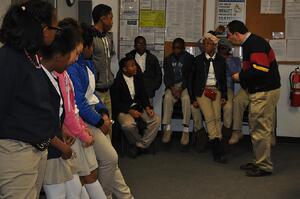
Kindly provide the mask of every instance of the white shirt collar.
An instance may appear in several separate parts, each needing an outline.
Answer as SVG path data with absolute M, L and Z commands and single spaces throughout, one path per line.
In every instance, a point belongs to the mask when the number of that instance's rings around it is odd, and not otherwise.
M 208 59 L 213 58 L 211 59 L 215 59 L 216 55 L 216 53 L 214 53 L 214 55 L 212 57 L 206 53 L 205 52 L 205 57 Z
M 133 80 L 134 77 L 133 76 L 129 77 L 124 74 L 123 75 L 123 76 L 126 82 L 128 80 L 129 81 Z
M 248 39 L 251 34 L 251 32 L 247 32 L 244 39 L 241 44 L 242 44 Z
M 145 58 L 147 53 L 145 51 L 141 56 L 137 51 L 135 56 L 139 58 Z

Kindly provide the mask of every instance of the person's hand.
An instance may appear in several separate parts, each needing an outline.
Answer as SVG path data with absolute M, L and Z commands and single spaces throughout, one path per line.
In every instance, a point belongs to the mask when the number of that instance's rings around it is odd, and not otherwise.
M 146 107 L 145 110 L 148 116 L 151 118 L 154 116 L 154 112 L 153 109 L 149 108 L 151 107 Z
M 86 148 L 94 144 L 94 137 L 89 131 L 87 127 L 86 129 L 86 133 L 93 138 L 88 142 L 83 142 L 82 144 L 84 148 Z
M 238 82 L 239 80 L 240 82 L 239 73 L 236 73 L 232 75 L 232 78 L 233 80 Z
M 128 112 L 133 118 L 137 118 L 141 117 L 142 113 L 141 113 L 138 111 L 134 109 L 130 109 Z
M 69 145 L 65 144 L 62 151 L 62 158 L 65 160 L 72 158 L 73 154 L 74 153 L 72 149 Z
M 77 139 L 72 136 L 66 133 L 64 133 L 63 136 L 65 142 L 68 146 L 72 146 L 75 142 L 76 140 Z
M 227 102 L 226 99 L 222 98 L 221 99 L 221 104 L 223 107 L 226 103 Z
M 199 105 L 197 101 L 194 101 L 192 104 L 194 108 L 199 108 Z
M 101 130 L 105 135 L 109 133 L 111 129 L 112 123 L 112 121 L 107 117 L 103 117 L 102 119 L 104 120 L 104 124 L 100 127 Z
M 107 114 L 103 114 L 102 117 L 102 118 L 105 122 L 105 120 L 110 120 Z

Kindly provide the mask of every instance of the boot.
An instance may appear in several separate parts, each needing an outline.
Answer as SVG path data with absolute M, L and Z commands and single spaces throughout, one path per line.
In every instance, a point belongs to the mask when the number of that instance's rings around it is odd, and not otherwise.
M 138 148 L 134 145 L 129 145 L 129 148 L 127 152 L 127 155 L 131 158 L 135 159 L 138 155 Z
M 232 136 L 232 128 L 228 128 L 223 125 L 222 128 L 222 143 L 224 146 L 224 150 L 227 152 L 229 152 L 230 148 L 229 145 L 229 141 Z
M 212 147 L 213 158 L 215 162 L 223 164 L 226 164 L 227 162 L 227 160 L 225 156 L 225 152 L 224 147 L 220 139 L 218 138 L 216 138 L 211 141 Z
M 206 134 L 205 128 L 203 128 L 199 130 L 194 133 L 194 140 L 195 148 L 198 153 L 201 153 L 205 151 L 207 147 L 208 139 L 207 132 Z
M 182 146 L 185 146 L 189 144 L 189 132 L 182 132 L 181 143 Z
M 228 128 L 223 125 L 222 128 L 222 136 L 226 144 L 227 142 L 228 144 L 228 142 L 232 136 L 232 129 L 230 128 Z

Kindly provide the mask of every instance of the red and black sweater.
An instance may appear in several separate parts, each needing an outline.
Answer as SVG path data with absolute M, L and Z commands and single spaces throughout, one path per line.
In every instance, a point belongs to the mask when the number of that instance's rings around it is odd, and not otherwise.
M 240 79 L 241 85 L 244 89 L 248 89 L 248 93 L 254 93 L 258 92 L 274 90 L 275 89 L 280 88 L 280 78 L 277 61 L 276 61 L 274 52 L 267 41 L 261 37 L 254 34 L 251 34 L 246 41 L 242 44 L 243 52 L 243 69 L 240 73 Z

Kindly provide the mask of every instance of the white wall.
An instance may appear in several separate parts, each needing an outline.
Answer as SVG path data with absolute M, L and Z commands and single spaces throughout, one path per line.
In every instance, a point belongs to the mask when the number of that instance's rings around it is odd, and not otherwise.
M 277 135 L 282 136 L 296 137 L 300 137 L 300 108 L 291 107 L 290 105 L 289 94 L 290 89 L 289 86 L 289 80 L 288 80 L 290 72 L 292 72 L 296 67 L 296 65 L 280 65 L 279 68 L 280 73 L 281 77 L 281 85 L 282 83 L 280 99 L 277 108 L 277 117 L 278 115 L 277 124 Z
M 56 0 L 57 14 L 59 20 L 64 19 L 62 18 L 70 17 L 76 19 L 74 20 L 78 20 L 78 1 L 76 0 L 74 5 L 70 7 L 67 5 L 65 0 Z

